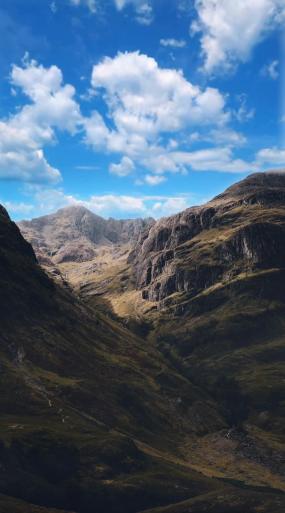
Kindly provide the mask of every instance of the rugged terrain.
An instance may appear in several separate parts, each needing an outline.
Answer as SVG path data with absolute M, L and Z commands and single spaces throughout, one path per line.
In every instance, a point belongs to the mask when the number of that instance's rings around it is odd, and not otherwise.
M 54 215 L 19 224 L 24 236 L 31 242 L 48 275 L 38 265 L 33 251 L 3 209 L 0 219 L 1 352 L 1 426 L 0 511 L 5 513 L 52 512 L 51 508 L 82 513 L 137 513 L 142 511 L 184 513 L 282 513 L 285 508 L 285 430 L 284 426 L 285 368 L 284 361 L 285 259 L 285 175 L 278 173 L 252 175 L 205 205 L 159 221 L 114 222 L 116 235 L 110 235 L 107 222 L 83 209 L 65 209 Z M 50 270 L 57 280 L 50 279 Z
M 44 264 L 58 264 L 68 262 L 75 262 L 90 261 L 98 255 L 98 251 L 102 248 L 108 249 L 115 245 L 120 246 L 126 245 L 129 247 L 137 240 L 141 231 L 146 227 L 154 223 L 153 219 L 116 220 L 111 218 L 107 220 L 91 212 L 83 206 L 72 206 L 59 210 L 57 213 L 37 218 L 31 221 L 24 221 L 19 224 L 20 228 L 26 239 L 30 241 L 36 252 L 39 261 Z

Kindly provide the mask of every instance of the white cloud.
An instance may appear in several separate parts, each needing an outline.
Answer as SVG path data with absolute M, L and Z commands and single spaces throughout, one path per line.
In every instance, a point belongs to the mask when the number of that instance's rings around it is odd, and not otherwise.
M 72 195 L 65 194 L 63 190 L 44 187 L 37 185 L 29 185 L 26 189 L 26 195 L 30 197 L 31 201 L 29 203 L 3 202 L 9 211 L 14 214 L 19 219 L 25 217 L 31 218 L 57 211 L 58 209 L 70 206 L 83 206 L 95 213 L 104 217 L 112 216 L 116 218 L 137 217 L 158 217 L 175 213 L 188 207 L 191 201 L 190 195 L 174 196 L 137 196 L 112 194 L 98 195 L 93 195 L 85 199 L 81 199 Z
M 188 167 L 195 171 L 211 171 L 237 173 L 250 172 L 253 168 L 253 166 L 244 160 L 234 158 L 234 157 L 231 147 L 218 147 L 216 148 L 209 148 L 190 152 L 182 151 L 169 152 L 164 155 L 160 154 L 148 157 L 145 163 L 153 172 L 159 174 L 164 173 L 166 169 L 174 172 L 185 171 Z
M 50 165 L 45 158 L 42 150 L 30 150 L 22 147 L 20 151 L 7 151 L 6 147 L 3 147 L 0 140 L 0 178 L 8 180 L 34 181 L 39 182 L 43 182 L 47 181 L 52 182 L 57 182 L 61 179 L 60 171 Z
M 201 33 L 201 41 L 202 53 L 204 57 L 204 71 L 211 73 L 219 68 L 230 69 L 239 61 L 245 62 L 249 57 L 255 45 L 266 36 L 266 34 L 284 21 L 285 15 L 285 9 L 284 0 L 196 0 L 195 4 L 198 16 L 198 19 L 193 22 L 192 29 L 193 34 Z
M 185 40 L 172 38 L 163 39 L 160 39 L 160 45 L 165 47 L 178 48 L 182 48 L 186 47 L 187 44 Z
M 151 175 L 147 174 L 145 177 L 145 182 L 149 185 L 153 186 L 158 185 L 164 182 L 165 181 L 165 177 L 160 175 Z
M 169 216 L 184 210 L 189 207 L 189 201 L 187 198 L 183 197 L 173 197 L 175 198 L 170 198 L 165 201 L 158 201 L 158 202 L 154 204 L 152 211 L 153 211 L 153 216 L 156 217 Z
M 21 202 L 6 201 L 0 199 L 0 204 L 4 206 L 6 208 L 10 215 L 19 215 L 28 216 L 32 213 L 34 209 L 34 205 Z
M 143 214 L 147 211 L 143 200 L 144 199 L 125 195 L 106 195 L 104 196 L 92 196 L 88 201 L 84 202 L 84 205 L 91 210 L 102 215 L 111 215 L 112 212 L 116 212 L 116 215 L 126 212 L 132 214 Z
M 225 99 L 217 89 L 209 87 L 202 89 L 186 80 L 182 72 L 177 70 L 160 68 L 154 59 L 138 52 L 120 53 L 114 58 L 106 58 L 93 68 L 92 77 L 92 85 L 95 90 L 103 90 L 105 99 L 117 130 L 122 134 L 134 133 L 152 140 L 160 132 L 176 132 L 193 125 L 219 124 L 227 121 L 227 115 L 224 110 L 225 106 Z
M 24 107 L 14 119 L 18 119 L 24 123 L 29 125 L 33 124 L 35 129 L 37 125 L 44 128 L 50 127 L 54 127 L 74 133 L 76 132 L 77 126 L 81 120 L 80 109 L 74 99 L 75 93 L 74 87 L 68 84 L 63 86 L 63 78 L 61 70 L 56 66 L 45 68 L 33 60 L 30 61 L 25 58 L 23 67 L 13 65 L 11 75 L 11 82 L 14 87 L 20 87 L 26 96 L 30 98 L 33 103 Z
M 277 80 L 279 76 L 279 69 L 278 71 L 279 65 L 279 61 L 277 60 L 273 60 L 273 61 L 263 67 L 261 71 L 261 75 L 272 79 L 273 80 Z
M 132 173 L 135 167 L 133 161 L 128 157 L 124 156 L 119 164 L 111 164 L 109 169 L 111 173 L 116 175 L 120 177 L 124 177 L 127 176 Z
M 120 53 L 114 58 L 105 58 L 98 64 L 93 67 L 92 78 L 92 86 L 96 95 L 100 94 L 106 103 L 108 111 L 105 119 L 96 111 L 84 122 L 86 133 L 86 142 L 96 149 L 123 154 L 135 163 L 147 165 L 149 160 L 154 157 L 161 162 L 164 171 L 176 170 L 176 166 L 172 164 L 172 159 L 168 159 L 166 149 L 170 150 L 179 145 L 177 141 L 173 147 L 173 134 L 182 135 L 184 131 L 188 133 L 196 127 L 224 127 L 229 119 L 229 115 L 225 109 L 225 100 L 222 94 L 215 88 L 209 88 L 202 89 L 188 82 L 182 72 L 177 70 L 160 68 L 154 59 L 138 52 Z M 126 174 L 124 166 L 116 164 L 111 170 L 121 174 Z
M 136 183 L 159 184 L 165 179 L 165 173 L 186 173 L 188 169 L 199 171 L 209 171 L 241 173 L 257 170 L 257 163 L 249 162 L 235 156 L 234 149 L 245 144 L 246 139 L 243 134 L 232 129 L 229 125 L 230 118 L 243 122 L 253 117 L 255 111 L 247 107 L 245 95 L 240 96 L 238 109 L 229 113 L 226 109 L 224 96 L 216 89 L 207 87 L 203 89 L 192 84 L 186 79 L 181 71 L 160 68 L 154 59 L 135 51 L 131 53 L 119 53 L 115 58 L 105 58 L 98 64 L 93 67 L 92 78 L 92 86 L 96 95 L 104 99 L 107 109 L 104 117 L 95 111 L 84 123 L 86 132 L 85 139 L 94 149 L 123 155 L 121 162 L 110 165 L 110 171 L 120 176 L 129 175 L 136 166 L 147 171 L 145 176 Z M 208 144 L 208 147 L 190 152 L 188 147 L 198 143 Z
M 61 71 L 55 66 L 45 68 L 26 56 L 21 67 L 13 64 L 11 74 L 11 83 L 14 89 L 18 88 L 28 97 L 29 102 L 8 118 L 0 121 L 0 177 L 6 179 L 16 179 L 26 181 L 36 181 L 40 182 L 47 181 L 55 182 L 60 180 L 60 171 L 49 164 L 44 155 L 43 146 L 55 142 L 55 129 L 65 130 L 72 134 L 76 132 L 78 126 L 81 121 L 80 109 L 74 99 L 75 91 L 71 85 L 63 85 L 63 79 Z
M 225 144 L 231 146 L 238 147 L 236 146 L 241 146 L 246 143 L 246 137 L 241 133 L 226 127 L 225 128 L 212 130 L 209 135 L 209 140 L 210 140 L 216 144 L 220 145 L 221 144 Z
M 256 159 L 259 164 L 263 166 L 285 166 L 285 149 L 280 149 L 276 147 L 272 147 L 274 148 L 265 148 L 261 150 L 257 153 Z

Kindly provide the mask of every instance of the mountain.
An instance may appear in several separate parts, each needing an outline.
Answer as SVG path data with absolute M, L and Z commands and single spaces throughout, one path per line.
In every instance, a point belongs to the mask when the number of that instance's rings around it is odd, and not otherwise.
M 111 242 L 95 243 L 98 254 L 91 260 L 54 263 L 65 280 L 52 280 L 38 264 L 34 252 L 3 208 L 0 217 L 1 357 L 0 419 L 0 512 L 26 513 L 41 505 L 44 513 L 51 513 L 51 508 L 80 513 L 165 513 L 259 513 L 282 513 L 285 507 L 284 482 L 285 453 L 284 410 L 285 375 L 284 318 L 285 296 L 283 244 L 285 175 L 267 173 L 250 176 L 204 206 L 189 209 L 177 215 L 141 226 L 131 241 L 110 244 L 119 257 L 111 259 L 111 253 L 103 254 Z M 74 218 L 65 212 L 66 231 L 74 230 Z M 47 251 L 56 254 L 61 251 L 58 237 L 54 248 L 51 242 Z
M 91 260 L 96 257 L 98 248 L 103 247 L 112 247 L 112 245 L 121 245 L 131 243 L 138 238 L 139 233 L 147 226 L 155 222 L 151 219 L 117 220 L 111 218 L 107 220 L 91 212 L 87 209 L 81 206 L 71 206 L 60 210 L 54 214 L 45 216 L 29 221 L 24 221 L 18 224 L 25 238 L 31 242 L 39 259 L 45 264 L 50 259 L 54 264 L 73 261 L 78 262 Z
M 222 281 L 228 281 L 242 273 L 257 270 L 284 267 L 285 257 L 285 175 L 269 173 L 267 174 L 255 174 L 235 185 L 202 207 L 190 208 L 175 216 L 162 219 L 147 230 L 139 240 L 130 260 L 134 262 L 137 279 L 137 287 L 143 290 L 144 298 L 156 301 L 165 299 L 175 293 L 188 293 L 192 296 Z
M 192 458 L 204 471 L 210 468 L 214 475 L 224 475 L 241 478 L 247 474 L 247 479 L 252 479 L 251 463 L 260 461 L 264 476 L 269 468 L 282 475 L 285 469 L 285 402 L 285 174 L 271 173 L 251 175 L 201 207 L 191 208 L 175 216 L 160 220 L 141 237 L 129 258 L 136 278 L 136 287 L 146 302 L 157 306 L 148 311 L 147 318 L 150 328 L 150 337 L 163 354 L 181 370 L 181 374 L 206 390 L 216 398 L 233 429 L 230 437 L 235 456 L 216 434 L 201 438 L 198 445 L 189 447 Z M 234 461 L 234 471 L 229 470 Z
M 1 362 L 0 403 L 0 513 L 56 512 L 101 513 L 133 513 L 174 503 L 194 497 L 221 497 L 239 497 L 242 483 L 232 484 L 203 475 L 184 455 L 186 444 L 200 433 L 227 430 L 227 422 L 220 413 L 215 399 L 180 374 L 152 344 L 133 334 L 121 324 L 89 308 L 65 287 L 53 282 L 39 266 L 31 246 L 24 240 L 15 224 L 11 222 L 6 211 L 2 207 L 0 212 Z M 244 505 L 253 492 L 256 506 L 265 503 L 278 512 L 284 502 L 278 490 L 252 490 L 250 486 L 243 491 Z M 180 396 L 188 398 L 189 408 L 181 404 Z

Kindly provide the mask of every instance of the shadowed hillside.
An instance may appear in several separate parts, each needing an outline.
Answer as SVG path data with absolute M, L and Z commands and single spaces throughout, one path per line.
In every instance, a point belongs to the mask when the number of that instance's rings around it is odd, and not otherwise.
M 22 238 L 18 229 L 10 220 L 3 208 L 0 221 L 1 351 L 1 396 L 0 452 L 1 456 L 0 489 L 3 494 L 44 506 L 86 512 L 92 511 L 134 512 L 148 507 L 202 493 L 216 486 L 197 472 L 179 463 L 178 448 L 188 430 L 189 418 L 177 409 L 177 392 L 183 388 L 195 400 L 201 399 L 200 391 L 172 369 L 155 349 L 148 348 L 143 341 L 118 324 L 89 310 L 67 290 L 56 285 L 48 278 L 37 264 L 32 248 Z M 2 498 L 1 511 L 11 511 L 11 499 Z M 159 382 L 159 376 L 164 373 L 169 375 L 171 381 L 163 386 Z M 207 410 L 215 412 L 212 400 L 205 396 Z M 24 504 L 16 502 L 13 511 L 26 511 Z M 223 420 L 213 412 L 217 426 L 223 425 Z

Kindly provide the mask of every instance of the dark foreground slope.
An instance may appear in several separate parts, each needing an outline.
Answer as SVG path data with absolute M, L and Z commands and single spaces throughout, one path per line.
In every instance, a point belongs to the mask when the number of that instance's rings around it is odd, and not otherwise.
M 3 209 L 0 213 L 1 363 L 0 406 L 0 493 L 0 513 L 34 511 L 31 507 L 19 501 L 14 502 L 11 496 L 33 504 L 79 512 L 136 512 L 148 507 L 200 494 L 219 486 L 190 469 L 172 461 L 190 420 L 177 411 L 176 400 L 178 388 L 187 391 L 195 400 L 200 397 L 199 391 L 169 368 L 155 350 L 147 350 L 143 341 L 110 320 L 89 311 L 66 290 L 54 285 L 38 266 L 32 249 Z M 159 376 L 164 373 L 170 376 L 170 383 L 162 387 L 159 383 Z M 214 408 L 211 399 L 206 398 L 208 411 Z M 215 413 L 217 425 L 223 422 Z
M 230 484 L 223 480 L 213 479 L 198 471 L 186 454 L 187 444 L 201 433 L 227 431 L 229 425 L 213 397 L 179 373 L 155 348 L 112 320 L 90 310 L 72 295 L 67 288 L 61 288 L 49 279 L 38 266 L 31 246 L 25 242 L 16 226 L 10 220 L 5 210 L 0 210 L 0 288 L 1 292 L 0 319 L 1 324 L 0 441 L 0 513 L 55 513 L 61 511 L 84 513 L 132 513 L 198 498 L 203 506 L 195 506 L 197 512 L 210 511 L 216 501 L 222 502 L 229 512 L 248 513 L 260 511 L 281 513 L 285 498 L 277 488 L 253 488 L 240 482 Z M 192 408 L 181 407 L 181 397 L 186 397 Z

